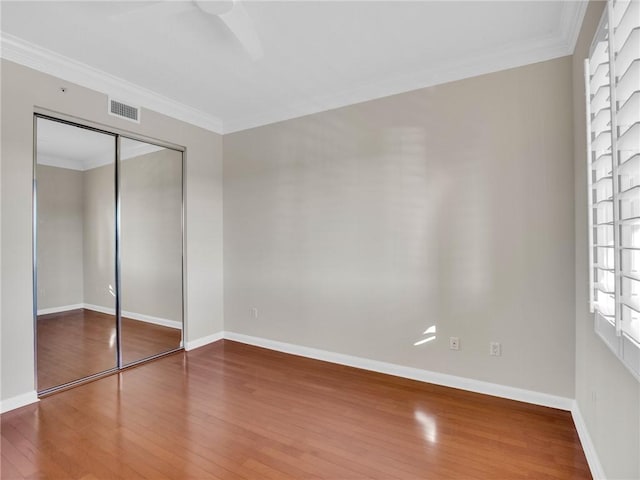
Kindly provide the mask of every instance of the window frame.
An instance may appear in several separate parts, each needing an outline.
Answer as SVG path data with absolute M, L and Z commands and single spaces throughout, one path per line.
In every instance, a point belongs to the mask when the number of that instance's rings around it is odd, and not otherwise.
M 594 330 L 636 378 L 640 381 L 640 135 L 635 139 L 634 134 L 640 127 L 640 109 L 632 109 L 640 96 L 640 50 L 632 40 L 640 35 L 640 8 L 637 2 L 626 0 L 608 0 L 589 51 L 589 57 L 584 61 L 587 137 L 589 300 L 590 311 L 594 314 Z M 631 76 L 630 85 L 618 100 L 620 82 L 628 72 Z M 615 67 L 624 67 L 623 60 L 628 63 L 619 77 Z

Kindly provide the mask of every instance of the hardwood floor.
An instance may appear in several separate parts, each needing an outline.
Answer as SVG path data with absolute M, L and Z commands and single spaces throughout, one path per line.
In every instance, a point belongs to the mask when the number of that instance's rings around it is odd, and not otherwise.
M 69 311 L 38 316 L 37 340 L 38 378 L 38 389 L 42 390 L 59 385 L 116 367 L 116 333 L 114 316 L 85 309 L 77 309 Z M 123 363 L 128 363 L 179 347 L 181 336 L 180 330 L 152 324 L 122 317 L 122 325 Z
M 275 352 L 226 340 L 189 352 L 181 352 L 46 398 L 40 402 L 2 415 L 2 478 L 127 479 L 360 479 L 576 479 L 591 478 L 572 420 L 568 412 L 427 384 Z

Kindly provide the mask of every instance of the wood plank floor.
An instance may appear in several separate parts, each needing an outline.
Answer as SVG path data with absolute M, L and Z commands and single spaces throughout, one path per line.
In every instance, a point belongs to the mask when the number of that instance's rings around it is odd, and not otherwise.
M 562 411 L 427 384 L 275 352 L 226 340 L 189 352 L 181 352 L 46 398 L 40 402 L 2 415 L 2 478 L 127 479 L 482 479 L 578 479 L 591 478 L 570 414 Z
M 38 316 L 37 341 L 37 353 L 38 389 L 42 390 L 59 385 L 116 367 L 116 339 L 115 316 L 86 309 L 77 309 L 69 311 Z M 180 347 L 181 330 L 175 329 L 122 317 L 122 325 L 123 363 L 125 364 Z

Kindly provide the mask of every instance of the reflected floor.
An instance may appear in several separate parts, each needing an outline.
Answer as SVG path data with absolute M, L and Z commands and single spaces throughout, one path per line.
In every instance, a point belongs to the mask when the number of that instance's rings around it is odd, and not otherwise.
M 64 312 L 38 316 L 37 336 L 38 380 L 38 390 L 43 390 L 116 367 L 116 339 L 115 316 L 84 309 L 77 309 Z M 123 339 L 123 360 L 125 364 L 180 347 L 181 330 L 157 325 L 122 317 Z

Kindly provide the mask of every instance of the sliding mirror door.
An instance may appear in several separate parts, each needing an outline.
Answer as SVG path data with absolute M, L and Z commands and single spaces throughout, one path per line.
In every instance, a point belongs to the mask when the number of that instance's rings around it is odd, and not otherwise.
M 115 168 L 116 136 L 43 118 L 36 117 L 36 138 L 34 208 L 35 218 L 34 287 L 36 334 L 37 388 L 40 392 L 109 370 L 117 368 L 117 334 L 115 310 Z
M 36 334 L 37 391 L 42 394 L 179 349 L 183 342 L 183 154 L 181 150 L 138 141 L 116 134 L 35 115 L 34 211 L 34 307 Z
M 120 241 L 122 364 L 126 365 L 180 348 L 182 344 L 183 304 L 183 236 L 182 232 L 183 166 L 182 152 L 126 138 L 120 136 Z

